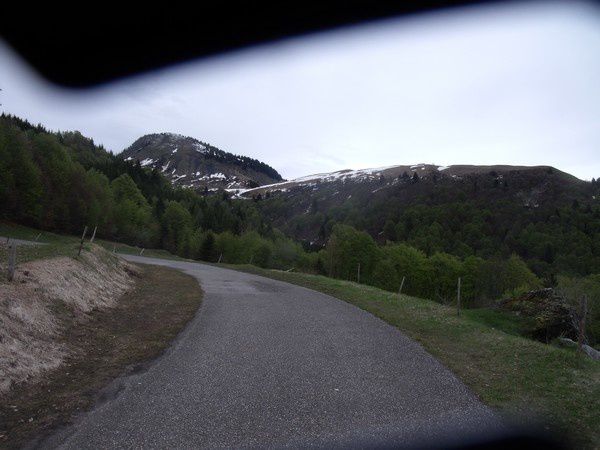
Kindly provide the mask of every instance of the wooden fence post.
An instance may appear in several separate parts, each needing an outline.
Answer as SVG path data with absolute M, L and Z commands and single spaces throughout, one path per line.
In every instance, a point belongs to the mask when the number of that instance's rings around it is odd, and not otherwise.
M 253 259 L 254 255 L 252 254 L 250 258 L 249 263 L 251 266 Z
M 142 256 L 144 252 L 145 248 L 142 248 L 141 252 L 140 250 L 139 256 Z
M 360 284 L 360 262 L 358 263 L 357 274 L 357 283 Z
M 329 277 L 331 278 L 335 277 L 333 275 L 333 251 L 330 256 L 330 262 L 329 273 Z
M 96 225 L 93 232 L 92 236 L 90 240 L 90 243 L 94 243 L 92 242 L 94 241 L 97 229 L 97 225 Z
M 579 323 L 578 344 L 578 351 L 581 352 L 583 351 L 583 346 L 585 338 L 585 330 L 587 310 L 587 296 L 583 295 L 581 299 L 581 314 Z
M 457 315 L 460 316 L 461 302 L 461 279 L 462 278 L 458 277 L 457 292 Z
M 221 253 L 218 259 L 218 263 L 221 263 L 222 258 L 223 254 Z
M 403 276 L 401 282 L 398 294 L 401 295 L 402 293 L 403 286 L 405 281 L 405 276 Z
M 113 254 L 116 254 L 116 245 L 113 245 Z
M 17 245 L 18 244 L 14 243 L 8 247 L 8 280 L 11 281 L 13 280 L 15 271 L 16 269 L 16 249 Z
M 87 226 L 85 226 L 82 236 L 78 253 L 78 256 L 80 256 L 82 249 L 84 241 L 85 236 L 87 231 Z

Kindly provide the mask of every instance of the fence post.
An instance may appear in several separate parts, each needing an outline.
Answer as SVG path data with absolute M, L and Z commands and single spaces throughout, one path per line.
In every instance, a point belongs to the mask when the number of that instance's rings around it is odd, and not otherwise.
M 16 249 L 17 245 L 18 244 L 14 243 L 9 246 L 8 251 L 8 280 L 11 281 L 13 280 L 16 267 Z
M 249 263 L 251 266 L 253 259 L 254 255 L 252 254 L 250 258 Z
M 221 253 L 218 259 L 218 263 L 221 263 L 222 257 L 223 254 Z
M 142 248 L 141 252 L 140 250 L 139 256 L 142 256 L 144 252 L 145 248 Z
M 457 292 L 457 315 L 460 316 L 461 302 L 461 277 L 458 277 Z
M 405 276 L 403 276 L 401 282 L 398 294 L 400 296 L 402 293 L 403 286 L 405 281 Z
M 87 226 L 85 226 L 82 236 L 78 253 L 78 256 L 80 256 L 82 249 L 82 245 L 83 247 L 84 240 L 87 230 Z
M 116 254 L 116 245 L 113 245 L 113 254 Z
M 581 315 L 579 324 L 578 345 L 578 351 L 581 352 L 583 351 L 583 347 L 585 336 L 585 330 L 587 310 L 587 296 L 583 295 L 581 299 Z
M 358 263 L 357 274 L 357 283 L 360 284 L 360 262 Z
M 90 243 L 94 243 L 92 242 L 94 241 L 97 229 L 97 225 L 96 225 L 93 232 L 92 236 L 90 240 Z
M 330 262 L 329 273 L 329 277 L 333 278 L 334 277 L 333 274 L 334 273 L 333 266 L 333 251 L 332 254 L 330 256 Z

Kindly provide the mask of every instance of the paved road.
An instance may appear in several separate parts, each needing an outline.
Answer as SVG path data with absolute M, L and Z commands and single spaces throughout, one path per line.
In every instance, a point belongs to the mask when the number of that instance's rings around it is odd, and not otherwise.
M 498 425 L 498 421 L 459 380 L 418 345 L 390 326 L 364 311 L 326 295 L 285 283 L 202 264 L 126 256 L 130 260 L 178 268 L 194 276 L 201 282 L 205 297 L 199 312 L 168 352 L 142 373 L 119 380 L 112 385 L 113 394 L 70 428 L 47 442 L 43 446 L 75 449 L 100 448 L 281 447 L 344 446 L 350 443 L 389 440 L 402 443 L 417 436 L 430 437 L 447 426 L 454 427 L 453 435 Z

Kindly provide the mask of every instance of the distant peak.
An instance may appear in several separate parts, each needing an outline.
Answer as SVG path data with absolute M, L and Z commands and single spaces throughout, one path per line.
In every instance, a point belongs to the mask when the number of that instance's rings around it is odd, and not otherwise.
M 144 135 L 122 152 L 121 157 L 126 160 L 139 162 L 141 166 L 157 170 L 177 185 L 191 188 L 212 190 L 223 189 L 232 190 L 250 188 L 283 180 L 278 172 L 267 164 L 249 157 L 232 154 L 195 138 L 171 132 L 163 132 Z

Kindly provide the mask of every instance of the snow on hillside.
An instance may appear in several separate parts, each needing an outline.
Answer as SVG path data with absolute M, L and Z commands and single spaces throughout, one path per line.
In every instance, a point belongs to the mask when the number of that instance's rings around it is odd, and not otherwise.
M 250 194 L 254 191 L 273 190 L 281 190 L 292 187 L 299 186 L 313 186 L 317 183 L 329 183 L 339 181 L 351 181 L 358 182 L 372 180 L 383 176 L 395 178 L 404 172 L 433 171 L 444 171 L 452 166 L 439 166 L 431 164 L 417 164 L 412 166 L 398 165 L 353 170 L 349 169 L 326 173 L 320 173 L 301 177 L 287 181 L 262 186 L 252 189 L 245 190 L 243 194 Z

